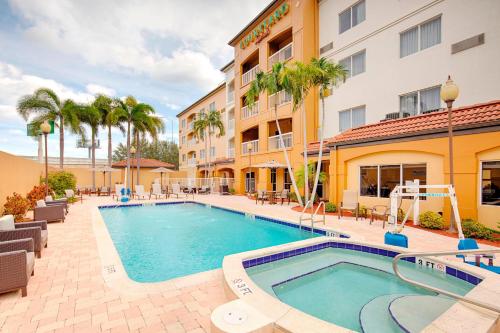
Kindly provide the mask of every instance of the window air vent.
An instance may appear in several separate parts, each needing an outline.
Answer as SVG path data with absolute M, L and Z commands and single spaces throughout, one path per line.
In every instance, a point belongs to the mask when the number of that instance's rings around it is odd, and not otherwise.
M 481 45 L 485 43 L 485 35 L 486 34 L 482 33 L 481 34 L 471 37 L 451 45 L 451 54 L 455 54 L 468 49 Z
M 328 51 L 333 49 L 333 42 L 331 42 L 325 45 L 320 48 L 320 54 L 322 54 Z

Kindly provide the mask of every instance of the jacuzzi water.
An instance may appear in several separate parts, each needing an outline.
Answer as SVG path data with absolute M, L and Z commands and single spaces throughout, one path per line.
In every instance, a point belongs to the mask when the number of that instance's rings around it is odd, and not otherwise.
M 355 331 L 374 332 L 403 332 L 390 313 L 389 308 L 400 317 L 405 317 L 400 320 L 407 327 L 424 327 L 453 304 L 452 300 L 439 296 L 439 302 L 435 301 L 435 293 L 406 283 L 395 276 L 392 269 L 392 258 L 363 252 L 337 248 L 327 248 L 321 250 L 248 268 L 247 272 L 254 282 L 270 294 L 297 309 L 324 320 Z M 449 275 L 426 268 L 417 267 L 415 263 L 399 261 L 402 274 L 418 281 L 462 295 L 466 294 L 474 285 Z M 404 315 L 406 303 L 414 302 L 414 298 L 404 299 L 410 295 L 429 295 L 433 297 L 421 298 L 422 307 L 433 309 L 425 317 L 419 316 L 419 309 L 412 306 L 407 306 L 415 312 L 408 316 Z
M 311 233 L 257 218 L 252 218 L 236 213 L 192 203 L 150 206 L 135 206 L 99 209 L 129 278 L 139 282 L 157 282 L 194 273 L 220 268 L 224 256 L 237 253 L 314 237 Z

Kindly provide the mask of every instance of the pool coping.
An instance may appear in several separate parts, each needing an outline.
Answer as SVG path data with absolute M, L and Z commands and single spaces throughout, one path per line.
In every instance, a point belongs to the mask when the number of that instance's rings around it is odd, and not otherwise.
M 238 210 L 218 205 L 214 205 L 195 200 L 173 199 L 167 199 L 170 201 L 160 201 L 134 202 L 100 205 L 92 207 L 91 212 L 91 221 L 97 245 L 99 255 L 101 260 L 102 276 L 107 285 L 112 289 L 131 294 L 153 294 L 193 285 L 217 278 L 222 268 L 200 272 L 158 282 L 141 282 L 135 281 L 129 277 L 122 262 L 118 252 L 113 242 L 103 218 L 100 213 L 100 209 L 116 208 L 123 207 L 131 207 L 193 203 L 201 205 L 208 206 L 242 215 L 248 214 L 270 222 L 286 225 L 290 227 L 298 228 L 298 224 L 288 219 L 276 219 L 266 215 L 256 214 L 242 210 Z M 349 234 L 340 232 L 335 229 L 325 226 L 321 227 L 315 227 L 315 230 L 320 230 L 326 233 L 332 233 L 339 236 Z M 310 231 L 310 227 L 303 226 L 303 228 Z
M 223 262 L 224 285 L 227 297 L 232 300 L 239 299 L 266 315 L 277 326 L 291 332 L 313 331 L 318 333 L 335 331 L 344 332 L 350 332 L 350 330 L 322 320 L 292 307 L 282 302 L 261 289 L 247 274 L 248 263 L 263 258 L 269 258 L 269 263 L 280 258 L 283 253 L 293 253 L 289 256 L 306 254 L 305 248 L 318 248 L 320 244 L 332 242 L 356 245 L 362 248 L 367 247 L 380 249 L 388 254 L 405 253 L 410 251 L 404 248 L 366 242 L 354 237 L 347 239 L 332 238 L 324 236 L 297 242 L 226 256 Z M 494 312 L 461 302 L 458 302 L 429 325 L 424 331 L 432 332 L 439 331 L 452 332 L 461 331 L 488 332 L 495 323 L 498 317 Z M 453 269 L 466 272 L 472 276 L 482 279 L 481 283 L 472 288 L 466 295 L 487 302 L 497 295 L 500 300 L 500 277 L 489 271 L 465 264 L 434 257 L 425 258 L 433 262 L 442 264 Z M 446 270 L 449 275 L 453 270 Z

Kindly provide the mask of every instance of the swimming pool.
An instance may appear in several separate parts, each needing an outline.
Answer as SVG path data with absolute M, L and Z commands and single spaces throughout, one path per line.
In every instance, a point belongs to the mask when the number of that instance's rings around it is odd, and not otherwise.
M 427 290 L 405 283 L 394 275 L 392 269 L 392 258 L 396 253 L 386 250 L 357 245 L 333 242 L 329 242 L 309 249 L 296 250 L 282 254 L 274 254 L 270 262 L 264 263 L 267 259 L 251 259 L 243 262 L 249 277 L 264 291 L 283 302 L 297 309 L 328 322 L 356 331 L 371 332 L 391 332 L 420 331 L 454 304 L 454 300 L 436 294 Z M 426 284 L 462 295 L 466 294 L 479 283 L 480 279 L 448 267 L 441 267 L 444 271 L 421 266 L 413 258 L 399 263 L 402 273 Z
M 157 282 L 221 267 L 223 258 L 227 255 L 315 237 L 319 235 L 293 227 L 288 223 L 257 216 L 248 216 L 241 213 L 195 203 L 178 203 L 162 205 L 158 204 L 150 206 L 134 205 L 111 207 L 101 207 L 100 212 L 126 271 L 130 278 L 138 282 Z

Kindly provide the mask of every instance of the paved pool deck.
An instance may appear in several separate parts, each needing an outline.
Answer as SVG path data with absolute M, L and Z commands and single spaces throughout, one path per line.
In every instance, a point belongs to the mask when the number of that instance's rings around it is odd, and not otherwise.
M 43 251 L 41 259 L 36 259 L 34 276 L 29 280 L 27 297 L 21 297 L 20 292 L 0 294 L 0 331 L 5 333 L 16 332 L 202 332 L 210 332 L 210 312 L 228 300 L 224 294 L 221 269 L 188 276 L 157 284 L 147 289 L 125 287 L 106 277 L 107 272 L 103 264 L 107 259 L 100 239 L 102 231 L 95 228 L 95 220 L 92 215 L 98 205 L 117 203 L 108 197 L 85 197 L 83 203 L 78 202 L 71 206 L 65 223 L 49 223 L 49 247 Z M 290 221 L 298 221 L 300 213 L 293 211 L 290 205 L 261 205 L 243 196 L 195 195 L 196 201 Z M 372 242 L 383 243 L 384 231 L 380 220 L 369 226 L 369 220 L 349 218 L 341 220 L 334 216 L 326 216 L 326 227 L 355 235 L 359 238 Z M 404 233 L 410 238 L 410 248 L 417 250 L 443 250 L 456 249 L 457 243 L 456 239 L 412 228 L 406 228 Z

